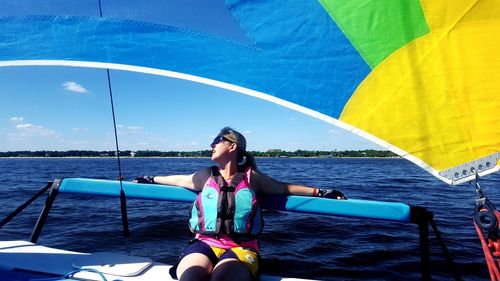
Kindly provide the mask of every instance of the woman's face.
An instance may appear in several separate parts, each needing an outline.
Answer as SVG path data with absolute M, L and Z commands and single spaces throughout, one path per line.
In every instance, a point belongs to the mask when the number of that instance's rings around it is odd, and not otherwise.
M 218 162 L 223 162 L 231 160 L 231 156 L 230 152 L 234 151 L 233 150 L 232 147 L 234 144 L 222 136 L 217 136 L 211 144 L 212 152 L 211 160 Z

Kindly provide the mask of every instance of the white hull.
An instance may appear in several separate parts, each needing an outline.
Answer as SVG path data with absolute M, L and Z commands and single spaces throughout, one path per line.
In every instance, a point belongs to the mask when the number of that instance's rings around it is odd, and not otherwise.
M 158 280 L 172 280 L 168 272 L 172 265 L 161 264 L 142 257 L 127 256 L 123 254 L 107 253 L 84 253 L 69 251 L 38 245 L 24 241 L 0 241 L 0 270 L 6 271 L 31 272 L 50 274 L 58 276 L 64 276 L 71 272 L 77 271 L 82 268 L 88 268 L 99 271 L 108 280 L 113 280 L 117 279 L 125 281 L 130 280 L 138 281 L 141 280 L 147 280 L 151 281 Z M 99 281 L 104 279 L 97 273 L 85 271 L 81 271 L 74 274 L 74 278 Z M 305 280 L 307 279 L 285 278 L 264 275 L 260 277 L 262 281 L 278 281 Z M 10 280 L 6 279 L 0 277 L 0 280 Z

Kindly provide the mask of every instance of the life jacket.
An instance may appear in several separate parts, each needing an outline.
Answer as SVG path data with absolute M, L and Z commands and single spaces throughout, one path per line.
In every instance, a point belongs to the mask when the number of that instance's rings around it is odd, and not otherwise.
M 236 240 L 244 240 L 253 239 L 260 234 L 263 228 L 263 216 L 255 192 L 251 189 L 249 184 L 251 172 L 251 168 L 247 168 L 245 172 L 239 172 L 234 175 L 229 186 L 219 172 L 218 167 L 214 166 L 211 169 L 211 175 L 206 182 L 202 192 L 199 193 L 191 208 L 191 217 L 189 221 L 190 232 L 216 236 L 217 237 L 221 234 L 225 234 Z

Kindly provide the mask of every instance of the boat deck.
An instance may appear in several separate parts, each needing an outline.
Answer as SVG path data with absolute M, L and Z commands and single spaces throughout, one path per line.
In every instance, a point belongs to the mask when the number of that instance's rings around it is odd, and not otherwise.
M 107 280 L 131 280 L 135 281 L 144 280 L 154 281 L 155 280 L 175 280 L 170 277 L 168 271 L 172 266 L 152 261 L 146 258 L 113 253 L 83 253 L 64 250 L 38 245 L 25 241 L 0 241 L 0 272 L 1 280 L 35 280 L 38 278 L 50 278 L 50 280 L 94 280 L 98 281 Z M 284 278 L 264 275 L 260 277 L 262 281 L 284 281 L 301 280 L 305 281 L 308 279 Z M 68 279 L 62 277 L 83 268 L 89 268 L 98 272 L 80 271 L 74 274 L 72 278 Z

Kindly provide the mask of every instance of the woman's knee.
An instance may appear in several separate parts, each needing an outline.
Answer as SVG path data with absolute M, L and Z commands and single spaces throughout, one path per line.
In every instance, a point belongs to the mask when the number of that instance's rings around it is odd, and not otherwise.
M 198 266 L 192 266 L 184 270 L 179 279 L 179 281 L 194 281 L 192 280 L 201 281 L 208 281 L 210 275 L 205 268 Z
M 208 280 L 213 267 L 212 263 L 208 257 L 202 254 L 197 253 L 193 253 L 186 256 L 179 262 L 176 272 L 179 280 Z
M 237 276 L 238 281 L 250 281 L 254 279 L 249 269 L 245 264 L 240 261 L 236 259 L 227 259 L 220 262 L 214 269 L 210 277 L 210 281 L 216 281 L 235 280 L 235 276 Z

